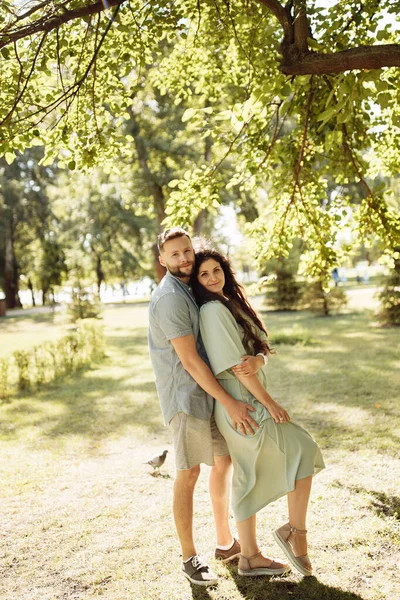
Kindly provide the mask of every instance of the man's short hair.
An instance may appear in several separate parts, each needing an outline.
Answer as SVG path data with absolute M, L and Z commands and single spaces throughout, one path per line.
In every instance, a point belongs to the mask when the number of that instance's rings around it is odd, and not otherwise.
M 157 244 L 159 252 L 162 251 L 166 242 L 172 239 L 185 236 L 191 241 L 191 238 L 188 232 L 181 227 L 177 226 L 165 230 L 158 235 L 157 240 Z

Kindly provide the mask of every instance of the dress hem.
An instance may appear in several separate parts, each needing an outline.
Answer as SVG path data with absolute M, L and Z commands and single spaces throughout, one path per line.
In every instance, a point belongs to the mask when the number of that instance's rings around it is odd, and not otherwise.
M 240 520 L 236 518 L 235 509 L 236 508 L 232 507 L 235 517 L 235 521 L 238 523 L 243 521 L 247 519 L 256 514 L 266 506 L 271 503 L 277 500 L 287 494 L 295 490 L 295 484 L 284 491 L 277 494 L 272 498 L 262 503 L 258 508 L 254 510 L 249 514 L 240 519 Z M 318 469 L 314 469 L 313 472 L 303 476 L 295 479 L 295 482 L 302 479 L 306 478 L 310 476 L 314 476 L 323 470 L 326 467 L 319 467 Z

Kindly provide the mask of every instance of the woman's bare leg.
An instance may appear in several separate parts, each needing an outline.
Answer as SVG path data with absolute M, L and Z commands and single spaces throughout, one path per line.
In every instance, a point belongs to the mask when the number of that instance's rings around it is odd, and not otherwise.
M 256 515 L 253 515 L 247 519 L 237 523 L 237 527 L 241 549 L 242 556 L 247 557 L 251 557 L 258 553 L 259 549 L 256 538 Z M 252 568 L 263 567 L 269 567 L 274 560 L 261 554 L 252 560 Z M 286 565 L 286 563 L 279 563 L 282 567 Z
M 295 528 L 301 530 L 306 530 L 306 517 L 312 482 L 312 476 L 311 476 L 295 481 L 295 490 L 287 494 L 288 503 L 289 521 L 290 525 Z M 289 540 L 293 549 L 295 556 L 301 556 L 307 554 L 307 537 L 303 534 L 291 533 Z
M 229 499 L 230 491 L 231 469 L 232 463 L 230 455 L 224 456 L 214 456 L 215 465 L 210 469 L 209 486 L 209 490 L 212 504 L 214 519 L 216 529 L 217 545 L 227 545 L 231 543 L 233 537 L 229 525 Z

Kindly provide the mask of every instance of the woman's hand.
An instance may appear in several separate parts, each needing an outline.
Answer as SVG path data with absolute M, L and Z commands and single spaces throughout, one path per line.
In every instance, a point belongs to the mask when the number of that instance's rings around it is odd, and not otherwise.
M 286 410 L 281 406 L 272 400 L 272 402 L 269 402 L 268 405 L 265 405 L 268 411 L 271 415 L 274 420 L 277 424 L 282 424 L 290 421 L 290 417 Z
M 232 370 L 235 375 L 240 375 L 249 376 L 257 374 L 260 369 L 264 366 L 264 359 L 260 356 L 244 355 L 241 360 L 242 362 L 232 367 Z

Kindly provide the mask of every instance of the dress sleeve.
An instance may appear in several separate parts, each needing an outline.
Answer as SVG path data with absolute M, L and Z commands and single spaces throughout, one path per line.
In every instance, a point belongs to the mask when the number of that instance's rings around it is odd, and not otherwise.
M 241 361 L 241 357 L 246 354 L 242 341 L 242 336 L 237 323 L 228 308 L 218 301 L 213 301 L 202 306 L 200 310 L 200 329 L 202 338 L 211 368 L 215 376 L 237 364 Z

